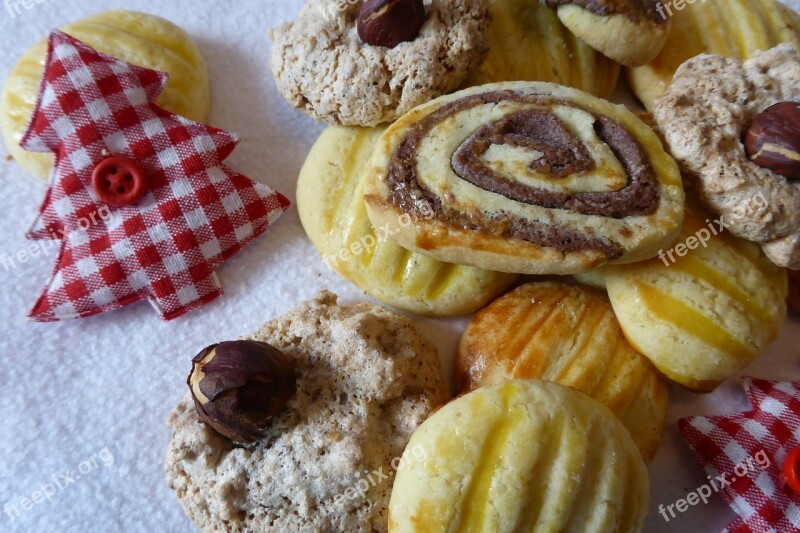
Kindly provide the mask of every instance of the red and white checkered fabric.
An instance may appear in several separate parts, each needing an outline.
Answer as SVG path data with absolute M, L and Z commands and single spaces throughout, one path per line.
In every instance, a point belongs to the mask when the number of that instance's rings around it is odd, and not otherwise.
M 172 114 L 153 103 L 167 84 L 167 74 L 139 67 L 102 54 L 59 30 L 50 35 L 48 52 L 37 105 L 21 144 L 26 150 L 55 153 L 55 163 L 38 217 L 27 237 L 34 239 L 61 239 L 61 247 L 52 277 L 29 316 L 40 322 L 91 316 L 148 298 L 164 318 L 170 320 L 213 300 L 223 292 L 213 271 L 263 232 L 290 206 L 286 197 L 222 165 L 239 141 L 234 135 Z M 90 178 L 96 165 L 111 155 L 126 157 L 138 163 L 147 174 L 149 191 L 137 205 L 122 207 L 106 206 L 94 191 Z
M 739 516 L 725 530 L 737 533 L 753 532 L 800 533 L 800 496 L 785 485 L 782 470 L 786 456 L 800 445 L 800 383 L 776 382 L 746 378 L 744 385 L 754 411 L 727 416 L 693 417 L 679 420 L 679 428 L 699 461 L 710 476 L 724 476 L 729 484 L 718 491 Z M 765 468 L 753 460 L 760 453 L 768 459 L 769 465 Z

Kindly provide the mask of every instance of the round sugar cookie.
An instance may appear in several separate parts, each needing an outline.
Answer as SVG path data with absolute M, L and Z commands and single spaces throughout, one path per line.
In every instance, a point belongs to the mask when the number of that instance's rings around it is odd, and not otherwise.
M 639 66 L 647 63 L 657 56 L 663 47 L 670 32 L 671 24 L 660 0 L 544 0 L 545 4 L 556 9 L 561 22 L 571 31 L 608 57 L 628 66 Z
M 677 11 L 669 1 L 663 4 L 671 9 L 668 14 L 673 26 L 666 43 L 658 56 L 646 65 L 627 70 L 627 75 L 632 89 L 648 110 L 652 110 L 655 100 L 665 92 L 679 66 L 691 58 L 704 53 L 716 54 L 739 59 L 749 59 L 755 52 L 766 50 L 785 42 L 793 45 L 800 51 L 800 15 L 776 0 L 752 0 L 720 1 L 708 0 L 682 3 L 683 8 Z
M 650 362 L 631 347 L 624 337 L 614 312 L 605 294 L 585 287 L 552 282 L 526 284 L 503 296 L 479 312 L 471 321 L 461 339 L 456 362 L 456 382 L 460 393 L 512 379 L 542 379 L 568 386 L 585 393 L 609 407 L 625 425 L 645 460 L 652 459 L 660 444 L 668 408 L 668 391 L 666 383 Z
M 167 110 L 195 121 L 206 121 L 210 106 L 210 95 L 208 73 L 205 61 L 196 45 L 185 31 L 163 18 L 135 11 L 113 10 L 93 15 L 62 27 L 63 31 L 103 53 L 136 65 L 165 72 L 169 75 L 169 81 L 156 103 Z M 7 148 L 14 159 L 26 170 L 42 180 L 47 180 L 53 161 L 53 154 L 27 152 L 19 146 L 37 99 L 42 71 L 48 44 L 44 39 L 26 51 L 8 76 L 0 98 L 0 126 Z
M 363 197 L 365 183 L 362 170 L 384 130 L 380 128 L 331 127 L 324 131 L 311 150 L 298 178 L 297 195 L 298 210 L 305 231 L 328 266 L 373 297 L 397 308 L 425 315 L 446 316 L 470 313 L 480 308 L 506 290 L 516 279 L 515 275 L 493 272 L 473 267 L 445 263 L 401 248 L 388 237 L 406 221 L 398 219 L 377 229 L 369 222 Z
M 627 339 L 635 349 L 650 359 L 664 375 L 687 388 L 703 392 L 711 391 L 727 378 L 754 360 L 778 335 L 786 316 L 787 278 L 784 270 L 773 265 L 756 244 L 738 238 L 723 229 L 718 219 L 692 203 L 687 209 L 683 232 L 674 245 L 659 252 L 660 257 L 636 264 L 605 268 L 605 280 L 610 300 Z
M 448 397 L 436 348 L 417 333 L 412 320 L 371 304 L 338 306 L 334 295 L 323 291 L 313 300 L 268 323 L 247 338 L 266 343 L 283 352 L 293 364 L 297 389 L 282 413 L 273 419 L 262 438 L 248 445 L 236 445 L 201 422 L 189 393 L 169 416 L 168 424 L 173 432 L 165 463 L 168 481 L 189 517 L 204 532 L 261 532 L 340 531 L 370 533 L 387 531 L 387 511 L 393 479 L 393 459 L 400 457 L 414 430 Z
M 489 51 L 482 63 L 471 71 L 463 87 L 474 86 L 503 81 L 541 81 L 558 83 L 585 91 L 603 98 L 609 98 L 614 92 L 620 72 L 620 65 L 595 50 L 563 26 L 555 12 L 537 1 L 523 0 L 489 0 L 489 10 L 493 18 L 488 30 Z
M 630 533 L 641 531 L 648 506 L 649 480 L 644 462 L 626 429 L 606 407 L 582 393 L 561 385 L 539 380 L 517 380 L 479 389 L 451 402 L 426 420 L 413 435 L 399 464 L 389 507 L 389 531 L 395 533 L 429 533 L 453 531 L 484 531 L 498 533 L 521 531 L 548 531 Z
M 369 217 L 376 228 L 408 216 L 411 220 L 390 236 L 401 246 L 439 260 L 505 272 L 531 274 L 572 274 L 588 271 L 608 263 L 629 263 L 649 258 L 678 235 L 683 215 L 684 197 L 680 173 L 674 160 L 666 153 L 654 131 L 625 108 L 568 87 L 539 82 L 510 82 L 480 86 L 442 97 L 403 116 L 385 131 L 367 168 L 366 200 Z

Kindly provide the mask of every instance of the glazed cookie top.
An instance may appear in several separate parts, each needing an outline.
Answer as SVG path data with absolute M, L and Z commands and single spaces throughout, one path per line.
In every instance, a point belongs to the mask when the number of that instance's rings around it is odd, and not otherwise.
M 800 225 L 800 182 L 789 180 L 749 160 L 741 140 L 748 125 L 755 117 L 774 104 L 785 101 L 800 101 L 800 58 L 792 46 L 785 44 L 761 53 L 746 61 L 715 55 L 700 55 L 681 65 L 667 93 L 655 103 L 654 115 L 674 156 L 685 169 L 698 178 L 703 199 L 717 212 L 725 216 L 733 233 L 756 242 L 764 243 L 796 234 Z
M 489 14 L 486 0 L 425 0 L 426 20 L 416 38 L 392 48 L 369 45 L 362 42 L 357 33 L 356 23 L 362 1 L 309 0 L 296 21 L 279 27 L 272 32 L 273 46 L 271 66 L 280 92 L 294 106 L 318 119 L 334 125 L 372 126 L 391 121 L 413 108 L 458 87 L 471 69 L 479 63 L 488 48 L 486 35 L 489 24 Z
M 400 457 L 412 433 L 436 407 L 447 399 L 437 350 L 417 333 L 411 321 L 387 310 L 367 304 L 344 307 L 336 305 L 336 296 L 324 291 L 316 299 L 265 325 L 249 338 L 268 343 L 294 361 L 297 389 L 281 415 L 273 421 L 262 439 L 245 447 L 236 446 L 200 422 L 188 394 L 171 415 L 168 423 L 174 432 L 165 467 L 171 485 L 188 514 L 203 531 L 386 531 L 387 523 L 386 511 L 393 481 L 392 460 Z

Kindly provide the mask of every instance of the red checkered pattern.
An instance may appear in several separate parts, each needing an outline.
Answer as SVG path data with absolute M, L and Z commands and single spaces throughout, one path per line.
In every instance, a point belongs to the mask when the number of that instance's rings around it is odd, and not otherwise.
M 90 316 L 148 298 L 164 319 L 173 319 L 214 299 L 223 293 L 214 270 L 262 233 L 290 206 L 287 199 L 266 186 L 228 169 L 222 164 L 239 142 L 235 135 L 171 114 L 153 103 L 167 84 L 167 74 L 142 68 L 102 54 L 64 33 L 56 31 L 50 35 L 48 53 L 37 105 L 21 144 L 26 150 L 55 153 L 55 163 L 41 211 L 27 237 L 34 239 L 61 239 L 61 247 L 52 277 L 29 316 L 36 321 L 51 321 Z M 135 206 L 109 207 L 100 200 L 91 184 L 93 167 L 112 154 L 135 160 L 148 175 L 149 193 Z
M 800 496 L 786 486 L 782 474 L 782 468 L 787 454 L 800 445 L 800 383 L 776 382 L 746 378 L 745 389 L 753 407 L 753 411 L 729 416 L 693 417 L 680 420 L 679 427 L 698 460 L 711 476 L 724 476 L 730 484 L 718 491 L 739 516 L 725 530 L 737 533 L 753 532 L 800 533 Z M 747 465 L 748 458 L 755 458 L 762 450 L 771 463 L 765 470 L 751 459 L 752 469 L 736 465 Z

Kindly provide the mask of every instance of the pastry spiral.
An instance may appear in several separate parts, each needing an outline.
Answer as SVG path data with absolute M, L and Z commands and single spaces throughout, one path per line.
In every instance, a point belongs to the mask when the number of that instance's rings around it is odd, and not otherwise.
M 366 199 L 369 217 L 376 227 L 394 223 L 402 216 L 412 220 L 391 237 L 405 248 L 445 261 L 504 272 L 537 274 L 572 274 L 586 271 L 610 262 L 624 263 L 647 259 L 673 240 L 679 233 L 683 214 L 684 195 L 678 166 L 664 151 L 654 132 L 626 109 L 574 89 L 547 83 L 515 82 L 478 87 L 438 99 L 406 114 L 384 133 L 367 168 Z

